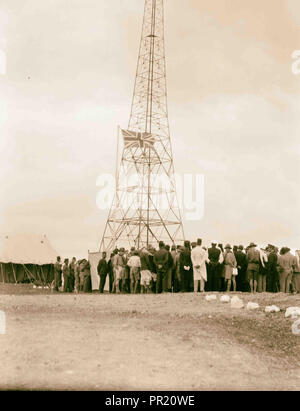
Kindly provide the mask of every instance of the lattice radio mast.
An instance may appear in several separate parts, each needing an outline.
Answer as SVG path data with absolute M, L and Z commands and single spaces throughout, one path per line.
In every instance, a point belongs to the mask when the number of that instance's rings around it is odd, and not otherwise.
M 163 0 L 145 0 L 145 5 L 143 25 L 130 118 L 127 130 L 119 130 L 124 140 L 124 146 L 120 164 L 116 174 L 116 194 L 108 217 L 101 244 L 101 250 L 109 251 L 117 247 L 128 247 L 134 246 L 139 249 L 150 244 L 157 246 L 158 241 L 162 240 L 170 244 L 184 241 L 184 234 L 182 221 L 176 193 L 173 159 L 168 118 L 164 34 L 164 9 Z

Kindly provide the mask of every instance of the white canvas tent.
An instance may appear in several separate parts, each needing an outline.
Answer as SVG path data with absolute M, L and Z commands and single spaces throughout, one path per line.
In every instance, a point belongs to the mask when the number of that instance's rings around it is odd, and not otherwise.
M 14 282 L 37 281 L 44 283 L 50 283 L 53 279 L 53 266 L 58 255 L 56 250 L 52 246 L 46 236 L 30 235 L 8 235 L 6 236 L 0 236 L 0 281 L 10 283 Z

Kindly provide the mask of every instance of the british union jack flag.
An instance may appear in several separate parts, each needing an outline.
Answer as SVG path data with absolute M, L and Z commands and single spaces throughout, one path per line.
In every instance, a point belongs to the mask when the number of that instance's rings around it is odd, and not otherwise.
M 149 148 L 153 148 L 155 143 L 155 139 L 153 135 L 151 133 L 143 132 L 137 132 L 125 130 L 122 130 L 122 133 L 124 141 L 125 148 L 139 148 L 144 149 Z

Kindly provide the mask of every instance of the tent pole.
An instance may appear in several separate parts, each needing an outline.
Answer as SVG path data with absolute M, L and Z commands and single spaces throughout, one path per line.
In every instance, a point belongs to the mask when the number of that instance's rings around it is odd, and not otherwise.
M 35 279 L 33 275 L 27 268 L 23 263 L 23 266 L 25 270 L 25 272 L 26 272 L 29 279 Z M 28 274 L 29 272 L 30 276 Z
M 22 264 L 24 270 L 27 277 L 25 278 L 28 279 L 30 280 L 30 276 L 29 278 L 26 268 L 24 264 Z
M 39 272 L 39 269 L 37 268 L 41 267 L 37 265 L 36 268 L 36 272 L 39 280 L 42 284 L 42 279 Z
M 44 275 L 44 273 L 42 267 L 43 266 L 40 266 L 43 280 L 44 285 L 47 284 L 46 279 Z
M 17 284 L 17 281 L 15 272 L 13 263 L 11 263 L 14 276 L 15 280 L 15 284 Z
M 25 265 L 23 264 L 24 269 L 27 274 L 27 275 L 30 280 L 34 279 L 34 275 L 32 274 L 31 273 Z M 28 274 L 29 272 L 30 276 Z

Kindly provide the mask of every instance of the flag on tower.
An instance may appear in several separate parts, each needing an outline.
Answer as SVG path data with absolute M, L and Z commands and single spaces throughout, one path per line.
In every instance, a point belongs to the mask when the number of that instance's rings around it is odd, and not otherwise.
M 139 132 L 124 130 L 122 130 L 122 133 L 124 141 L 125 148 L 139 148 L 143 149 L 148 148 L 153 148 L 155 143 L 155 139 L 153 135 L 151 133 L 143 132 Z

